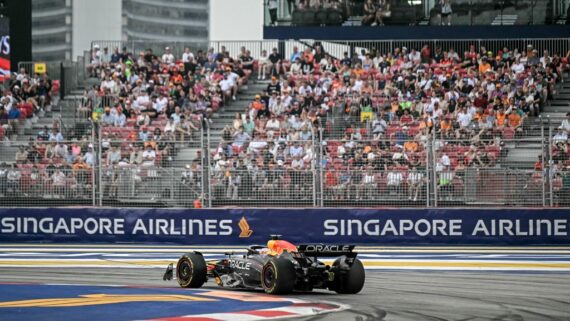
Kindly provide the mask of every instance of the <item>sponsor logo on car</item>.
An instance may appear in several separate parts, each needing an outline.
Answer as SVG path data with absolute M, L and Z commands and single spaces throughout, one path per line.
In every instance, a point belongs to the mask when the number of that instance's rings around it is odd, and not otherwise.
M 252 262 L 248 262 L 239 260 L 229 260 L 229 265 L 231 268 L 235 268 L 245 270 L 249 270 L 251 267 Z
M 319 252 L 338 253 L 343 253 L 350 252 L 354 246 L 348 245 L 333 245 L 313 244 L 310 244 L 303 246 L 303 251 L 306 252 L 316 252 L 321 253 Z

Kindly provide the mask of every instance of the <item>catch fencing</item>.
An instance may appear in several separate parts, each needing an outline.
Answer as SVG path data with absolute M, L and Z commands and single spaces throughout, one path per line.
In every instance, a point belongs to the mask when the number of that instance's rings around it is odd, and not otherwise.
M 524 134 L 515 133 L 511 138 L 482 135 L 479 139 L 450 137 L 408 132 L 402 127 L 380 138 L 366 132 L 362 135 L 330 136 L 325 132 L 309 134 L 302 140 L 256 138 L 248 142 L 228 141 L 214 142 L 207 126 L 183 140 L 155 126 L 146 135 L 132 128 L 101 127 L 90 123 L 81 140 L 65 141 L 13 141 L 0 147 L 2 155 L 14 155 L 14 160 L 2 159 L 14 165 L 0 164 L 0 198 L 2 206 L 64 206 L 68 205 L 170 207 L 401 207 L 567 207 L 570 200 L 570 172 L 566 166 L 567 158 L 553 143 L 555 125 L 539 119 L 524 125 Z

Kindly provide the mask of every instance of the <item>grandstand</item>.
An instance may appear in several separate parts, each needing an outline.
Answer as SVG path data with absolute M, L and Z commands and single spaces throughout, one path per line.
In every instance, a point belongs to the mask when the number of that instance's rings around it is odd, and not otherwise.
M 108 204 L 160 206 L 193 206 L 195 199 L 207 206 L 247 205 L 252 206 L 289 206 L 292 198 L 297 206 L 373 206 L 384 205 L 429 206 L 509 205 L 554 206 L 566 202 L 568 190 L 567 145 L 568 120 L 570 88 L 567 84 L 568 70 L 567 40 L 552 41 L 457 41 L 440 44 L 434 41 L 366 42 L 212 42 L 208 48 L 187 48 L 177 43 L 157 43 L 154 50 L 137 48 L 137 43 L 104 43 L 115 51 L 102 52 L 100 43 L 94 42 L 86 64 L 77 64 L 85 78 L 59 102 L 59 82 L 21 70 L 9 80 L 10 91 L 3 100 L 2 148 L 1 198 L 15 204 L 22 197 L 31 198 L 38 204 Z

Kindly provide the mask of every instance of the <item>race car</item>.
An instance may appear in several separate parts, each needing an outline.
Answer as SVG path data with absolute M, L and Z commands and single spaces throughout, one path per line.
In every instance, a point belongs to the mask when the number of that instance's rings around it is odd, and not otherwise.
M 247 247 L 247 254 L 226 253 L 227 258 L 213 261 L 206 261 L 200 252 L 187 253 L 181 256 L 176 265 L 176 280 L 181 287 L 192 288 L 199 288 L 209 279 L 214 279 L 217 285 L 225 288 L 250 289 L 261 289 L 270 294 L 285 294 L 295 291 L 310 291 L 314 289 L 328 289 L 341 294 L 356 294 L 362 290 L 365 280 L 365 272 L 362 262 L 356 258 L 357 253 L 353 251 L 355 245 L 338 245 L 308 244 L 296 246 L 278 236 L 272 236 L 266 246 L 254 245 Z M 164 275 L 163 280 L 171 280 L 174 275 L 174 266 L 170 263 Z M 330 267 L 317 259 L 319 257 L 338 257 Z

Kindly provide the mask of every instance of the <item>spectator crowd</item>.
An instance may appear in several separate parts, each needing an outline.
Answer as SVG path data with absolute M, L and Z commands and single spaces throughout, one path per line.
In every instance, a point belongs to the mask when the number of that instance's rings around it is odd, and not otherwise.
M 473 46 L 461 54 L 451 48 L 395 48 L 391 53 L 363 49 L 350 55 L 346 51 L 342 57 L 332 57 L 318 44 L 303 51 L 294 46 L 289 57 L 283 57 L 275 47 L 268 56 L 264 50 L 258 60 L 259 78 L 271 77 L 266 89 L 258 93 L 247 110 L 237 114 L 232 124 L 223 129 L 223 140 L 213 158 L 219 196 L 233 199 L 253 197 L 261 198 L 276 194 L 283 199 L 312 197 L 306 193 L 316 179 L 313 170 L 318 167 L 324 168 L 323 184 L 326 198 L 337 200 L 376 199 L 382 195 L 391 195 L 398 199 L 418 199 L 425 191 L 427 180 L 428 147 L 432 145 L 435 151 L 436 185 L 444 197 L 451 199 L 462 189 L 465 169 L 506 168 L 501 162 L 509 152 L 504 143 L 527 135 L 529 118 L 540 115 L 547 101 L 555 95 L 564 71 L 568 70 L 568 55 L 562 57 L 546 50 L 540 53 L 531 44 L 522 49 L 507 48 L 494 52 Z
M 415 200 L 425 199 L 428 180 L 427 163 L 435 163 L 437 190 L 450 199 L 455 198 L 463 185 L 465 170 L 504 167 L 501 162 L 509 152 L 504 143 L 527 134 L 525 125 L 531 117 L 539 116 L 547 100 L 552 98 L 568 67 L 568 57 L 546 51 L 540 53 L 531 45 L 523 49 L 507 48 L 495 52 L 473 46 L 461 54 L 450 48 L 402 48 L 387 52 L 364 49 L 335 58 L 317 44 L 301 51 L 295 46 L 287 58 L 275 48 L 254 59 L 247 47 L 231 54 L 224 48 L 193 51 L 187 47 L 181 56 L 175 56 L 169 46 L 159 55 L 149 49 L 133 54 L 126 49 L 93 47 L 88 73 L 101 81 L 87 89 L 76 111 L 78 118 L 94 123 L 94 136 L 89 132 L 63 133 L 57 122 L 50 128 L 46 128 L 17 153 L 14 165 L 3 165 L 1 178 L 34 188 L 32 177 L 47 181 L 56 196 L 78 190 L 88 193 L 93 183 L 92 170 L 101 159 L 106 196 L 117 196 L 122 174 L 126 169 L 136 181 L 160 178 L 161 168 L 174 167 L 178 150 L 202 140 L 202 129 L 214 122 L 213 115 L 233 101 L 253 72 L 261 80 L 268 79 L 266 88 L 222 130 L 220 146 L 209 155 L 213 197 L 228 199 L 256 198 L 307 199 L 313 197 L 315 183 L 322 183 L 324 199 L 349 200 L 388 198 Z M 1 99 L 0 119 L 4 136 L 14 132 L 16 120 L 37 115 L 50 105 L 51 82 L 47 76 L 28 76 L 24 71 L 13 77 L 11 86 Z M 202 160 L 199 155 L 181 174 L 181 184 L 198 195 L 202 188 Z M 562 123 L 554 140 L 560 176 L 566 172 L 568 122 L 570 118 Z M 26 168 L 17 177 L 15 168 Z M 21 189 L 2 189 L 0 194 Z M 321 167 L 324 173 L 322 178 L 316 174 Z

